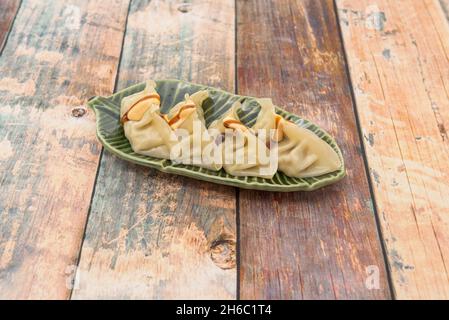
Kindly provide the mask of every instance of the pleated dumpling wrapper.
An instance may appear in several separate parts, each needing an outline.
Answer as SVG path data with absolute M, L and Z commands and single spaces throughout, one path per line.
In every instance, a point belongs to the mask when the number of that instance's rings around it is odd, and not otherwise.
M 222 144 L 223 156 L 223 167 L 227 173 L 236 176 L 252 176 L 271 179 L 277 171 L 277 159 L 272 159 L 270 151 L 264 143 L 256 137 L 253 131 L 240 122 L 237 111 L 241 107 L 241 103 L 237 101 L 233 105 L 222 117 L 211 123 L 208 130 L 217 130 L 224 135 L 224 140 Z
M 217 171 L 222 168 L 221 155 L 219 147 L 216 143 L 216 135 L 211 135 L 206 127 L 202 105 L 209 97 L 207 90 L 202 90 L 190 95 L 186 94 L 184 100 L 173 107 L 164 117 L 167 122 L 175 133 L 177 141 L 172 150 L 171 159 L 175 162 L 186 164 L 190 164 L 208 169 Z
M 275 113 L 275 107 L 270 99 L 258 99 L 261 109 L 253 128 L 254 130 L 267 129 L 264 140 L 271 139 L 277 142 L 278 158 L 278 170 L 291 177 L 301 178 L 314 177 L 329 173 L 338 170 L 342 164 L 338 155 L 332 147 L 309 130 L 301 127 L 294 123 L 285 119 L 281 116 Z
M 146 86 L 144 90 L 123 98 L 121 102 L 120 116 L 124 129 L 125 136 L 129 141 L 134 152 L 152 157 L 169 159 L 172 142 L 172 130 L 168 124 L 160 114 L 160 98 L 156 90 L 156 83 L 151 80 L 146 82 Z

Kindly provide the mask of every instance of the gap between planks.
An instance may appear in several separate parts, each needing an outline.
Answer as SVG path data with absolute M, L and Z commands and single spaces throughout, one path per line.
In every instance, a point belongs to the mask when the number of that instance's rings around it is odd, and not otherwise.
M 275 103 L 283 105 L 289 110 L 316 122 L 335 136 L 345 155 L 348 173 L 347 177 L 339 183 L 311 193 L 298 193 L 286 194 L 240 191 L 241 243 L 241 297 L 245 299 L 390 299 L 390 291 L 383 257 L 362 156 L 359 143 L 349 87 L 336 24 L 336 16 L 333 1 L 275 1 L 263 0 L 256 2 L 238 2 L 239 51 L 237 55 L 239 63 L 238 84 L 240 94 L 273 97 Z M 380 287 L 373 291 L 366 284 L 368 266 L 377 266 Z
M 447 299 L 449 295 L 449 277 L 447 268 L 449 257 L 447 237 L 449 226 L 446 216 L 449 211 L 445 195 L 449 179 L 447 134 L 445 130 L 449 98 L 447 90 L 449 74 L 448 51 L 449 28 L 446 11 L 447 1 L 422 1 L 418 2 L 382 1 L 373 2 L 365 1 L 338 0 L 337 4 L 349 66 L 355 90 L 355 95 L 373 187 L 396 299 Z
M 341 22 L 339 18 L 336 0 L 334 0 L 334 7 L 338 28 L 339 38 L 342 45 L 342 49 L 344 58 L 345 71 L 349 80 L 349 84 L 355 117 L 356 124 L 359 137 L 359 142 L 362 149 L 362 153 L 365 169 L 365 173 L 367 177 L 370 177 L 368 160 L 365 145 L 363 142 L 363 133 L 358 112 L 353 83 L 349 69 L 349 65 L 341 27 Z M 374 192 L 374 189 L 371 178 L 368 178 L 368 183 L 370 195 L 373 202 L 373 209 L 376 222 L 377 231 L 380 239 L 382 252 L 386 268 L 386 274 L 391 298 L 395 299 L 394 285 L 392 278 L 390 265 L 388 261 L 388 257 L 383 235 Z
M 0 200 L 2 210 L 0 232 L 0 296 L 9 299 L 61 299 L 69 297 L 70 289 L 67 281 L 78 256 L 97 165 L 100 148 L 94 133 L 95 129 L 92 113 L 86 112 L 83 106 L 88 97 L 94 95 L 109 95 L 112 91 L 116 60 L 120 52 L 124 25 L 125 1 L 108 4 L 107 9 L 116 12 L 115 18 L 106 17 L 106 11 L 101 3 L 73 1 L 69 4 L 62 1 L 54 1 L 50 7 L 47 1 L 23 1 L 0 58 L 0 95 L 2 150 L 10 150 L 0 160 L 3 195 Z M 100 26 L 93 22 L 97 18 L 108 22 Z M 63 22 L 69 16 L 71 24 Z M 84 110 L 81 114 L 72 111 Z
M 2 15 L 0 21 L 0 57 L 8 39 L 9 34 L 14 24 L 15 19 L 20 8 L 22 1 L 18 0 L 5 0 L 0 2 L 0 11 Z
M 80 276 L 79 287 L 74 290 L 72 295 L 73 299 L 94 298 L 133 298 L 156 299 L 183 298 L 218 298 L 227 299 L 236 297 L 236 267 L 231 265 L 219 267 L 220 262 L 211 259 L 211 244 L 222 237 L 235 239 L 235 192 L 231 187 L 213 185 L 187 178 L 161 173 L 151 169 L 127 163 L 105 152 L 100 165 L 100 171 L 79 264 Z M 174 77 L 222 87 L 231 91 L 234 86 L 234 39 L 233 34 L 228 32 L 234 21 L 233 1 L 223 1 L 218 5 L 209 1 L 193 1 L 189 4 L 184 4 L 181 11 L 170 1 L 132 1 L 118 79 L 118 89 L 151 78 L 160 79 Z M 149 30 L 144 21 L 162 21 L 163 27 Z
M 82 238 L 78 257 L 76 260 L 76 270 L 74 274 L 73 281 L 74 286 L 77 278 L 78 269 L 80 260 L 82 253 L 83 244 L 86 237 L 87 223 L 88 225 L 90 215 L 92 208 L 92 204 L 94 197 L 97 183 L 100 170 L 100 166 L 104 151 L 104 147 L 101 147 L 100 155 L 94 182 L 88 210 L 86 221 Z M 128 21 L 129 14 L 132 0 L 129 0 L 128 7 L 125 20 L 125 24 L 123 35 L 121 48 L 120 53 L 118 60 L 117 72 L 115 77 L 113 93 L 115 93 L 117 90 L 120 71 L 121 60 L 123 53 L 123 49 L 125 40 Z M 73 286 L 70 290 L 69 298 L 67 299 L 72 300 L 73 290 Z

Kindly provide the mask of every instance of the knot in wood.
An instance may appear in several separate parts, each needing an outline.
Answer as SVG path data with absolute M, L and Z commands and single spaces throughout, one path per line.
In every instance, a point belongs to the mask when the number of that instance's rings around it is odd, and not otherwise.
M 187 3 L 184 3 L 178 6 L 178 11 L 183 12 L 181 13 L 186 13 L 190 11 L 191 11 L 191 4 Z
M 222 269 L 231 269 L 236 267 L 236 244 L 235 240 L 229 239 L 217 239 L 211 244 L 210 249 L 210 255 L 212 260 L 216 265 Z
M 76 107 L 74 108 L 73 108 L 71 112 L 73 117 L 81 117 L 85 115 L 87 111 L 86 108 L 82 107 Z

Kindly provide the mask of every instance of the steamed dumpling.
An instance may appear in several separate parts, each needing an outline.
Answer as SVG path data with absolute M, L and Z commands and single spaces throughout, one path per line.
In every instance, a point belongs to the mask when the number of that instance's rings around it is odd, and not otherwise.
M 277 162 L 270 159 L 270 151 L 265 144 L 254 135 L 253 131 L 241 123 L 236 112 L 241 106 L 240 102 L 236 102 L 224 116 L 214 122 L 209 126 L 209 130 L 216 130 L 224 135 L 224 140 L 222 144 L 223 156 L 223 167 L 228 174 L 239 176 L 253 176 L 271 179 L 277 170 Z
M 279 170 L 292 177 L 302 178 L 318 176 L 338 170 L 341 166 L 341 162 L 337 154 L 332 147 L 309 130 L 301 127 L 282 118 L 278 123 L 278 131 L 282 132 L 283 138 L 278 144 L 279 160 Z
M 283 118 L 275 113 L 275 107 L 269 99 L 262 99 L 265 101 L 260 101 L 261 109 L 253 129 L 267 129 L 266 136 L 278 142 L 278 169 L 287 175 L 293 177 L 302 178 L 318 176 L 338 170 L 342 164 L 338 155 L 332 147 L 309 130 L 301 127 Z
M 171 136 L 172 130 L 166 121 L 162 117 L 160 113 L 160 99 L 155 89 L 156 85 L 154 81 L 148 81 L 144 90 L 127 97 L 122 100 L 120 113 L 125 135 L 129 141 L 134 152 L 152 157 L 169 159 L 173 136 Z
M 160 97 L 156 90 L 156 84 L 152 79 L 146 82 L 144 90 L 123 98 L 121 102 L 120 115 L 121 122 L 124 123 L 130 120 L 133 121 L 138 121 L 142 119 L 144 113 L 153 105 L 160 106 Z
M 206 127 L 202 105 L 205 100 L 209 98 L 209 94 L 206 90 L 202 90 L 195 93 L 190 96 L 186 94 L 184 101 L 180 102 L 171 109 L 168 114 L 164 116 L 171 128 L 177 132 L 178 142 L 172 151 L 172 160 L 185 164 L 191 164 L 212 170 L 220 170 L 222 166 L 221 161 L 221 151 L 216 142 L 216 136 L 210 134 Z
M 262 133 L 258 130 L 264 130 L 264 136 L 263 138 L 259 136 L 265 143 L 268 146 L 270 142 L 270 129 L 274 129 L 276 126 L 275 122 L 276 118 L 275 119 L 276 114 L 274 112 L 274 107 L 271 99 L 267 98 L 260 98 L 262 99 L 257 99 L 257 101 L 261 107 L 261 108 L 257 117 L 256 123 L 252 127 L 256 134 Z
M 193 124 L 195 120 L 199 121 L 205 126 L 204 111 L 203 113 L 202 105 L 205 100 L 209 98 L 209 93 L 205 90 L 201 90 L 191 95 L 187 94 L 185 95 L 185 99 L 177 104 L 169 110 L 169 113 L 164 116 L 167 121 L 174 130 L 179 128 L 184 129 L 191 133 L 193 132 Z

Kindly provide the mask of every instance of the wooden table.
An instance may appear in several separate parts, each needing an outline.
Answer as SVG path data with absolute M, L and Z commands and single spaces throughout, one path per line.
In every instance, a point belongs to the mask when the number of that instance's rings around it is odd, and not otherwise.
M 449 298 L 449 137 L 449 2 L 445 0 L 279 0 L 194 0 L 188 1 L 136 0 L 90 1 L 0 0 L 0 298 L 53 299 L 133 298 L 152 299 L 188 298 L 245 299 L 380 299 Z M 274 98 L 275 103 L 319 124 L 334 136 L 343 150 L 348 176 L 339 183 L 311 193 L 276 193 L 241 190 L 162 173 L 122 161 L 103 150 L 95 135 L 95 115 L 85 107 L 89 96 L 105 95 L 150 78 L 177 78 L 214 86 L 241 94 Z

